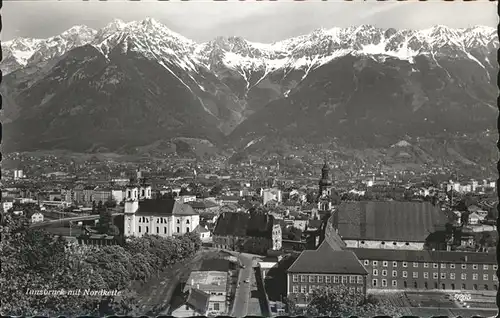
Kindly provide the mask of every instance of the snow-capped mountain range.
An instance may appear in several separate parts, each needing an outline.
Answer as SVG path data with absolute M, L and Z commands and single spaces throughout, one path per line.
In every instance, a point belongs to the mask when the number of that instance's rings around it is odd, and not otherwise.
M 19 38 L 2 43 L 2 48 L 4 59 L 1 65 L 2 71 L 6 74 L 25 66 L 61 56 L 72 49 L 83 45 L 90 44 L 100 50 L 105 56 L 117 46 L 122 45 L 123 50 L 135 50 L 149 58 L 167 57 L 175 60 L 186 70 L 195 70 L 197 66 L 203 66 L 214 71 L 220 63 L 243 73 L 249 68 L 266 70 L 267 73 L 280 68 L 315 68 L 343 55 L 350 54 L 384 55 L 409 60 L 418 55 L 441 56 L 467 56 L 481 65 L 495 63 L 487 59 L 477 60 L 477 51 L 499 47 L 496 29 L 490 27 L 480 26 L 464 29 L 452 29 L 441 25 L 423 30 L 408 30 L 382 29 L 367 25 L 345 28 L 318 29 L 309 34 L 300 36 L 270 44 L 254 43 L 239 37 L 219 37 L 210 42 L 198 44 L 172 31 L 154 19 L 148 18 L 142 21 L 126 23 L 120 20 L 115 20 L 99 31 L 83 26 L 75 26 L 59 35 L 46 39 L 37 39 Z M 136 44 L 129 48 L 130 43 Z
M 481 26 L 459 29 L 437 26 L 423 30 L 382 29 L 367 25 L 346 28 L 318 29 L 310 33 L 270 44 L 254 43 L 239 37 L 218 37 L 206 43 L 197 43 L 171 30 L 156 20 L 149 19 L 126 23 L 117 19 L 98 31 L 84 26 L 75 26 L 59 35 L 46 39 L 32 39 L 20 38 L 2 43 L 3 58 L 0 67 L 5 76 L 0 87 L 4 100 L 3 124 L 18 140 L 6 140 L 16 145 L 16 149 L 71 147 L 80 151 L 102 147 L 107 149 L 143 145 L 170 137 L 206 138 L 215 144 L 247 145 L 251 140 L 261 140 L 249 148 L 254 147 L 271 135 L 292 139 L 297 138 L 315 140 L 319 137 L 344 136 L 349 141 L 366 141 L 376 135 L 390 137 L 392 144 L 401 139 L 398 133 L 419 136 L 426 132 L 469 132 L 488 127 L 497 110 L 494 104 L 498 92 L 492 80 L 497 75 L 496 50 L 500 46 L 495 28 Z M 81 138 L 90 131 L 94 133 L 92 140 Z

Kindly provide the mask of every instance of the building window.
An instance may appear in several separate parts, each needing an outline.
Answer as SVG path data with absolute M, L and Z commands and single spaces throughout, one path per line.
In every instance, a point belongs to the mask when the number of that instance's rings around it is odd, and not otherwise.
M 403 284 L 404 288 L 407 288 L 407 281 L 404 281 Z
M 454 280 L 455 278 L 455 273 L 450 273 L 450 279 Z
M 298 282 L 299 281 L 298 276 L 299 275 L 294 275 L 296 274 L 292 275 L 292 278 L 293 282 Z M 294 287 L 296 287 L 295 285 Z
M 165 226 L 164 230 L 164 234 L 168 233 L 167 232 L 167 228 Z
M 441 279 L 446 279 L 446 273 L 441 273 L 440 277 L 441 275 Z
M 159 231 L 159 227 L 156 227 L 156 232 L 158 235 Z
M 149 231 L 149 227 L 147 225 L 146 227 L 146 233 L 150 232 Z
M 180 224 L 180 220 L 178 218 L 177 220 L 177 224 Z
M 444 263 L 441 264 L 441 269 L 446 269 L 446 264 Z
M 373 269 L 373 276 L 378 276 L 378 270 L 377 269 Z
M 339 280 L 339 276 L 335 275 L 334 278 L 334 283 L 339 283 L 340 279 Z
M 424 282 L 424 285 L 425 289 L 428 289 L 428 282 Z
M 387 270 L 383 270 L 382 272 L 382 276 L 387 276 Z
M 462 288 L 463 290 L 467 289 L 466 286 L 466 284 L 464 283 L 462 283 Z
M 309 276 L 309 281 L 310 283 L 314 283 L 315 281 L 316 276 L 312 275 Z
M 393 287 L 397 287 L 397 280 L 392 280 L 392 285 Z
M 348 280 L 348 277 L 346 276 L 342 276 L 342 284 L 347 284 Z
M 418 272 L 413 272 L 412 275 L 413 278 L 418 278 Z
M 418 267 L 418 263 L 417 262 L 413 262 L 413 267 L 416 268 Z
M 372 281 L 372 285 L 373 287 L 377 287 L 377 283 L 378 283 L 377 279 L 373 279 Z
M 489 280 L 489 278 L 488 274 L 483 274 L 483 280 Z
M 323 283 L 323 276 L 318 276 L 317 279 L 318 283 Z
M 373 261 L 373 266 L 378 266 L 378 261 Z
M 364 260 L 364 264 L 365 266 L 369 265 L 369 260 Z
M 413 288 L 414 287 L 416 290 L 418 288 L 418 284 L 415 280 Z
M 493 270 L 497 270 L 498 269 L 498 265 L 493 265 Z
M 394 270 L 392 272 L 392 277 L 397 277 L 397 272 L 398 271 Z
M 428 272 L 424 272 L 423 275 L 424 278 L 427 279 L 428 279 Z
M 407 267 L 407 262 L 403 262 L 403 267 Z
M 331 283 L 331 276 L 326 276 L 325 280 L 327 284 L 328 283 Z
M 386 267 L 388 266 L 388 261 L 383 261 L 383 266 Z
M 141 233 L 141 226 L 138 227 L 138 232 Z
M 477 290 L 478 288 L 477 284 L 474 284 L 473 287 L 474 290 Z
M 303 285 L 301 287 L 301 293 L 305 294 L 306 292 L 307 294 L 307 286 Z
M 473 269 L 476 270 L 478 269 L 478 265 L 477 264 L 473 264 Z
M 314 285 L 309 285 L 309 293 L 312 293 L 314 289 Z
M 186 222 L 186 224 L 190 224 L 189 219 L 187 219 Z
M 386 279 L 382 279 L 382 287 L 387 287 L 387 280 Z
M 462 264 L 461 267 L 462 269 L 466 269 L 467 267 L 467 265 L 466 264 Z
M 455 264 L 450 264 L 450 268 L 453 269 L 455 269 Z
M 407 277 L 407 271 L 403 271 L 402 273 L 402 277 L 405 278 Z
M 438 268 L 438 264 L 437 263 L 433 263 L 433 268 Z
M 483 270 L 488 270 L 489 268 L 489 266 L 487 265 L 483 265 Z
M 498 278 L 496 274 L 494 274 L 492 275 L 493 281 L 498 281 Z
M 356 276 L 350 276 L 349 281 L 351 284 L 357 283 L 356 282 Z
M 451 285 L 451 289 L 454 290 L 455 290 L 455 285 L 453 282 Z
M 473 275 L 473 280 L 478 280 L 478 275 L 479 274 L 475 273 Z
M 215 310 L 213 311 L 219 311 L 220 309 L 220 304 L 218 303 L 214 303 L 213 309 Z
M 305 275 L 301 275 L 300 277 L 300 281 L 303 282 L 303 283 L 307 281 L 307 276 Z
M 395 260 L 393 263 L 393 267 L 397 267 L 397 263 Z
M 363 282 L 363 276 L 358 275 L 357 278 L 357 282 L 358 284 L 362 284 Z
M 461 279 L 464 280 L 468 279 L 467 278 L 467 274 L 466 273 L 462 273 L 461 275 Z
M 177 233 L 180 233 L 180 227 L 177 227 Z
M 429 267 L 429 263 L 425 262 L 423 266 L 425 267 L 423 268 L 428 268 Z
M 189 233 L 190 232 L 190 228 L 188 227 L 186 227 L 186 233 Z
M 439 273 L 435 272 L 433 274 L 433 279 L 438 279 L 438 274 Z

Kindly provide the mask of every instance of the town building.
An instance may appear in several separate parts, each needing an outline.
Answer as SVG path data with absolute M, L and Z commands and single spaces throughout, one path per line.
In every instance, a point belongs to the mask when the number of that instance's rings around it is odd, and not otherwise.
M 31 217 L 31 223 L 34 223 L 43 222 L 44 218 L 43 214 L 39 212 L 34 213 Z
M 196 228 L 199 224 L 200 218 L 199 214 L 189 205 L 178 202 L 173 199 L 145 199 L 139 202 L 139 186 L 131 184 L 127 186 L 125 204 L 125 227 L 123 232 L 126 237 L 135 236 L 140 237 L 146 234 L 157 235 L 167 237 L 175 235 L 182 235 L 190 232 Z
M 282 238 L 281 227 L 272 215 L 268 215 L 264 213 L 254 212 L 248 213 L 222 213 L 218 218 L 213 233 L 213 241 L 214 247 L 263 255 L 267 254 L 267 250 L 280 250 L 282 246 Z
M 195 288 L 191 288 L 188 296 L 186 302 L 179 307 L 173 310 L 171 314 L 174 317 L 187 317 L 202 316 L 206 316 L 206 314 L 209 309 L 209 305 L 210 295 L 200 290 Z
M 332 201 L 333 189 L 332 182 L 329 175 L 329 167 L 326 160 L 322 168 L 322 173 L 321 178 L 319 181 L 319 191 L 317 199 L 318 209 L 320 211 L 330 211 L 332 208 Z
M 304 250 L 291 266 L 287 269 L 287 297 L 294 300 L 296 304 L 304 306 L 311 300 L 312 293 L 314 289 L 330 286 L 343 285 L 348 288 L 361 294 L 366 295 L 367 285 L 367 272 L 355 254 L 351 251 L 335 249 L 326 240 L 315 250 Z
M 368 288 L 375 289 L 412 289 L 425 290 L 429 289 L 456 290 L 497 290 L 498 286 L 496 254 L 454 251 L 404 250 L 372 249 L 351 249 L 362 262 L 368 272 Z
M 423 250 L 427 242 L 429 235 L 435 232 L 444 230 L 448 220 L 438 207 L 428 202 L 371 201 L 363 201 L 359 202 L 343 202 L 333 214 L 330 219 L 334 228 L 348 247 L 357 248 Z
M 282 201 L 282 191 L 276 188 L 271 188 L 269 189 L 262 189 L 261 191 L 261 195 L 263 198 L 263 204 L 266 205 L 269 201 L 274 200 L 278 203 L 281 203 Z
M 228 278 L 228 272 L 218 271 L 192 271 L 184 287 L 184 292 L 189 292 L 193 289 L 196 289 L 209 295 L 208 306 L 206 313 L 208 315 L 220 315 L 227 314 L 228 305 L 227 302 L 228 288 L 227 284 Z

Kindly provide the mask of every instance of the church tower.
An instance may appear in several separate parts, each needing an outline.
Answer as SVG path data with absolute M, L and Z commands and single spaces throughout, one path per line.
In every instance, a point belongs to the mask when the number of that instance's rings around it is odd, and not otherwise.
M 135 214 L 139 208 L 139 187 L 137 183 L 132 179 L 131 182 L 127 185 L 126 190 L 125 204 L 124 215 L 124 230 L 123 232 L 125 237 L 135 236 L 136 215 Z
M 319 181 L 319 191 L 317 199 L 318 207 L 318 211 L 330 211 L 332 208 L 331 196 L 332 194 L 332 182 L 329 175 L 330 170 L 327 162 L 325 158 L 325 160 L 322 169 L 321 177 Z

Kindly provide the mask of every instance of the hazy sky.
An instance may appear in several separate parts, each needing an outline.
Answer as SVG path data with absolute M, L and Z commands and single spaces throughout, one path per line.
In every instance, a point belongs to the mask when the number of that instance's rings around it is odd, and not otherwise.
M 155 1 L 127 2 L 115 0 L 104 2 L 74 0 L 52 1 L 39 0 L 33 1 L 3 1 L 2 15 L 3 21 L 2 40 L 9 40 L 18 36 L 44 38 L 59 34 L 72 26 L 83 24 L 96 29 L 101 28 L 115 18 L 121 19 L 127 22 L 152 17 L 161 22 L 171 29 L 195 41 L 202 42 L 210 40 L 217 36 L 241 36 L 251 41 L 267 43 L 310 32 L 318 28 L 344 27 L 363 24 L 369 24 L 384 28 L 399 28 L 422 29 L 439 24 L 457 28 L 481 25 L 496 27 L 498 23 L 496 3 L 479 0 L 472 2 L 431 0 L 427 2 L 377 2 L 373 1 L 359 2 L 348 2 L 337 0 L 323 1 L 286 2 L 281 0 L 276 2 L 257 2 L 253 0 L 242 2 L 217 2 L 197 0 L 186 2 L 161 2 Z

